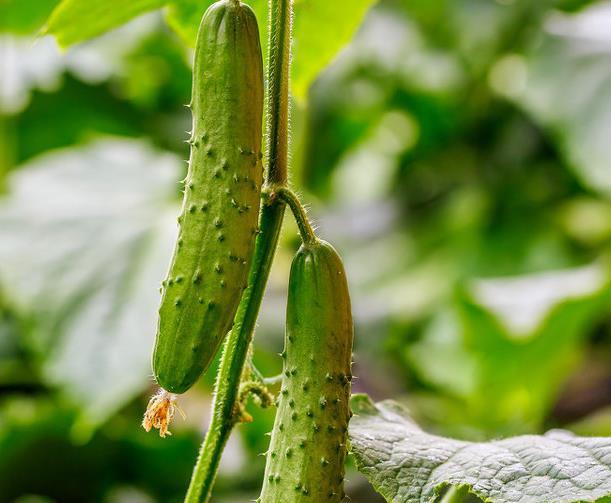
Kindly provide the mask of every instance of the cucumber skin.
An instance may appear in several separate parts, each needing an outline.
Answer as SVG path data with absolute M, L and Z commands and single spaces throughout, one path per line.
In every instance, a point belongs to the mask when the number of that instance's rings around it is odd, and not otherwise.
M 349 407 L 353 334 L 353 325 L 348 287 L 342 261 L 332 246 L 322 240 L 314 244 L 303 245 L 294 258 L 290 274 L 285 341 L 285 349 L 282 354 L 285 361 L 282 388 L 278 398 L 278 408 L 269 448 L 263 485 L 260 503 L 340 502 L 344 499 L 343 484 L 348 425 L 351 414 Z
M 263 66 L 258 27 L 255 15 L 248 6 L 234 0 L 222 0 L 209 7 L 201 21 L 195 51 L 192 100 L 193 130 L 190 141 L 191 151 L 177 241 L 167 277 L 162 284 L 162 296 L 153 361 L 154 376 L 161 387 L 173 393 L 185 393 L 207 369 L 231 327 L 242 293 L 246 286 L 257 230 L 263 172 L 261 158 L 263 98 Z

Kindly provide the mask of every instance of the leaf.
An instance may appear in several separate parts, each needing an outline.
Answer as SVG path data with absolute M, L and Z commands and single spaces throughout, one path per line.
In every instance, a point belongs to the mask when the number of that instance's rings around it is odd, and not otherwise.
M 30 318 L 32 328 L 25 341 L 36 356 L 45 381 L 59 389 L 82 411 L 82 425 L 97 425 L 150 383 L 150 358 L 159 299 L 158 288 L 169 259 L 175 236 L 172 223 L 177 210 L 175 182 L 180 172 L 180 161 L 171 155 L 163 154 L 138 141 L 105 140 L 72 150 L 59 151 L 38 158 L 11 176 L 9 196 L 0 202 L 0 286 L 21 314 Z
M 329 1 L 325 0 L 299 0 L 295 1 L 292 82 L 292 92 L 297 98 L 304 99 L 311 83 L 316 78 L 320 71 L 328 65 L 339 51 L 350 41 L 368 9 L 375 2 L 371 0 Z
M 139 15 L 152 10 L 158 9 L 166 4 L 168 0 L 131 0 L 126 2 L 119 0 L 63 0 L 53 11 L 47 23 L 46 32 L 55 36 L 59 44 L 64 47 L 93 38 L 119 26 Z
M 443 51 L 430 40 L 423 28 L 414 22 L 412 12 L 405 12 L 408 4 L 385 2 L 371 9 L 363 26 L 350 45 L 341 55 L 336 65 L 318 79 L 310 94 L 309 110 L 305 144 L 304 183 L 318 195 L 329 197 L 335 170 L 351 171 L 349 178 L 364 177 L 363 173 L 377 173 L 373 180 L 362 183 L 366 187 L 375 187 L 386 172 L 392 180 L 401 159 L 406 153 L 417 158 L 426 151 L 448 146 L 452 132 L 457 130 L 458 115 L 447 96 L 452 96 L 464 86 L 465 75 L 460 66 L 460 61 L 451 51 Z M 426 6 L 435 6 L 436 30 L 441 22 L 447 23 L 447 10 L 439 2 L 425 2 Z M 409 2 L 410 10 L 415 10 L 413 2 Z
M 526 433 L 540 429 L 566 380 L 579 364 L 591 330 L 606 317 L 610 303 L 609 270 L 599 263 L 586 266 L 499 278 L 473 279 L 455 295 L 452 304 L 445 309 L 439 309 L 417 340 L 405 344 L 401 349 L 403 356 L 418 377 L 437 391 L 455 404 L 456 415 L 439 414 L 431 419 L 453 435 L 458 425 L 475 425 L 489 435 Z
M 294 7 L 293 52 L 291 80 L 291 87 L 293 95 L 300 99 L 305 99 L 310 85 L 324 67 L 328 65 L 339 51 L 349 42 L 369 7 L 374 4 L 374 0 L 339 0 L 331 2 L 327 0 L 297 0 Z M 194 47 L 200 19 L 211 0 L 176 0 L 169 5 L 167 20 L 170 25 L 190 45 Z M 267 33 L 268 13 L 268 0 L 254 0 L 246 2 L 254 9 L 258 19 L 263 51 L 267 54 L 268 37 Z
M 461 297 L 457 305 L 460 316 L 463 343 L 478 362 L 478 383 L 469 396 L 466 409 L 492 430 L 512 423 L 516 432 L 540 427 L 565 381 L 581 360 L 586 339 L 598 322 L 606 316 L 610 300 L 609 271 L 598 264 L 566 270 L 550 271 L 520 277 L 474 281 L 470 292 Z
M 353 398 L 352 405 L 355 415 L 350 422 L 350 434 L 352 449 L 358 468 L 387 500 L 396 503 L 433 503 L 447 485 L 469 486 L 471 492 L 486 501 L 497 503 L 523 503 L 544 502 L 563 503 L 593 501 L 611 494 L 611 438 L 597 437 L 579 437 L 565 431 L 553 430 L 542 436 L 529 435 L 478 443 L 455 440 L 426 433 L 411 420 L 406 410 L 394 401 L 384 401 L 374 405 L 366 395 L 358 395 Z
M 195 47 L 196 38 L 200 22 L 206 10 L 215 0 L 180 0 L 178 1 L 170 2 L 166 10 L 166 20 L 171 28 L 180 36 L 185 43 L 191 47 Z M 261 18 L 258 16 L 259 24 L 263 24 Z
M 557 271 L 548 271 L 516 277 L 493 278 L 474 280 L 471 289 L 475 300 L 498 318 L 510 337 L 518 339 L 527 339 L 537 333 L 545 321 L 550 319 L 556 309 L 572 301 L 591 297 L 605 288 L 608 274 L 598 263 L 589 266 Z
M 586 185 L 607 195 L 611 194 L 611 173 L 607 162 L 611 154 L 611 146 L 606 133 L 611 126 L 611 47 L 608 27 L 611 22 L 611 9 L 607 3 L 600 3 L 574 15 L 555 13 L 546 24 L 546 35 L 536 42 L 535 47 L 526 57 L 512 56 L 503 59 L 493 68 L 492 81 L 498 80 L 497 91 L 508 96 L 522 107 L 552 135 L 570 165 Z
M 32 32 L 36 30 L 40 27 L 51 12 L 59 0 L 28 0 L 27 2 L 22 0 L 2 0 L 0 3 L 0 32 L 7 32 L 23 34 Z
M 70 433 L 75 411 L 41 393 L 23 395 L 15 393 L 4 397 L 0 405 L 0 490 L 3 502 L 19 503 L 78 502 L 173 502 L 182 500 L 199 444 L 199 437 L 193 429 L 177 424 L 171 442 L 163 442 L 137 427 L 140 417 L 139 407 L 130 407 L 106 427 L 98 430 L 88 443 L 75 442 Z M 111 494 L 121 490 L 116 486 L 145 489 L 146 495 L 132 491 L 123 497 L 112 497 Z M 31 498 L 27 496 L 35 492 L 37 496 Z

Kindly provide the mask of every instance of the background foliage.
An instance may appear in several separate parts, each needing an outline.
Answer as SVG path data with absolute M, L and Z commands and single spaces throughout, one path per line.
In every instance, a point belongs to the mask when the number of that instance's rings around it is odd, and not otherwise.
M 377 398 L 398 397 L 426 430 L 472 441 L 563 427 L 583 435 L 611 435 L 611 272 L 608 258 L 611 241 L 611 34 L 611 3 L 603 1 L 429 0 L 296 1 L 293 82 L 293 185 L 305 195 L 322 236 L 334 242 L 344 257 L 352 291 L 357 332 L 355 389 Z M 59 0 L 0 0 L 0 315 L 0 502 L 180 502 L 207 418 L 213 370 L 181 403 L 189 419 L 176 423 L 172 439 L 164 441 L 143 433 L 137 425 L 152 387 L 149 362 L 158 300 L 157 288 L 170 256 L 187 150 L 185 131 L 189 129 L 190 49 L 201 13 L 210 2 L 190 0 L 91 1 Z M 215 501 L 247 502 L 257 495 L 272 412 L 253 409 L 255 423 L 240 427 L 226 453 Z M 258 328 L 255 359 L 269 376 L 279 370 L 288 266 L 298 241 L 289 219 Z M 354 472 L 348 476 L 352 501 L 377 502 L 367 483 Z M 264 28 L 266 1 L 252 3 Z

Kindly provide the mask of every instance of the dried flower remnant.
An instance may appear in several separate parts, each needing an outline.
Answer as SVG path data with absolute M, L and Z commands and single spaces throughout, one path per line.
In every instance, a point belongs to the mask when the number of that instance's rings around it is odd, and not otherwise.
M 153 428 L 158 429 L 160 437 L 164 437 L 171 434 L 168 427 L 172 420 L 176 409 L 185 420 L 185 414 L 176 403 L 177 396 L 162 389 L 160 389 L 158 393 L 151 397 L 146 410 L 142 423 L 143 428 L 148 432 Z

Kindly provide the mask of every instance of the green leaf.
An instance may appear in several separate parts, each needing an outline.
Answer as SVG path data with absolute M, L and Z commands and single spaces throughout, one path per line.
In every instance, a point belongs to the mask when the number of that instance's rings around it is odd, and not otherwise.
M 138 141 L 105 140 L 72 150 L 59 151 L 38 158 L 12 175 L 9 181 L 9 196 L 0 201 L 0 284 L 13 305 L 30 320 L 31 329 L 24 342 L 34 354 L 46 382 L 60 389 L 82 412 L 83 428 L 98 424 L 150 383 L 150 358 L 159 299 L 158 288 L 168 261 L 175 236 L 174 216 L 177 212 L 177 180 L 181 172 L 181 162 L 172 155 L 163 154 Z
M 374 0 L 339 0 L 331 2 L 327 0 L 296 0 L 294 11 L 294 31 L 291 87 L 293 95 L 300 99 L 305 99 L 310 85 L 320 72 L 351 39 L 369 7 L 374 4 Z M 212 2 L 211 0 L 176 0 L 169 5 L 167 20 L 170 25 L 190 45 L 194 47 L 200 20 L 205 10 Z M 265 55 L 267 52 L 268 35 L 267 37 L 268 5 L 267 0 L 255 0 L 247 2 L 254 10 L 258 18 L 262 45 Z
M 63 0 L 53 11 L 48 21 L 46 31 L 56 37 L 59 44 L 64 47 L 93 38 L 121 25 L 143 13 L 160 8 L 166 4 L 168 0 L 131 0 L 126 2 L 119 0 Z
M 39 392 L 25 395 L 4 394 L 0 407 L 0 490 L 3 502 L 20 503 L 98 502 L 115 503 L 122 501 L 145 502 L 177 502 L 182 500 L 199 443 L 198 435 L 183 423 L 174 428 L 172 442 L 163 442 L 138 427 L 143 404 L 139 401 L 111 421 L 106 428 L 99 429 L 87 443 L 75 442 L 70 434 L 75 411 Z M 111 493 L 119 493 L 127 485 L 135 490 L 122 497 L 112 497 Z
M 295 4 L 292 81 L 292 92 L 296 97 L 301 99 L 305 98 L 310 85 L 322 69 L 326 67 L 343 47 L 348 44 L 370 6 L 374 4 L 374 0 L 351 0 L 347 1 L 309 0 L 297 0 Z
M 572 15 L 557 13 L 550 17 L 545 35 L 536 41 L 535 48 L 525 57 L 510 55 L 500 60 L 492 70 L 491 80 L 496 91 L 509 97 L 523 108 L 551 134 L 569 165 L 573 168 L 584 184 L 607 195 L 611 194 L 611 173 L 608 162 L 611 152 L 611 144 L 606 133 L 611 127 L 611 68 L 610 60 L 611 50 L 608 26 L 611 21 L 611 10 L 602 3 Z
M 59 2 L 59 0 L 0 0 L 0 32 L 23 33 L 30 33 L 40 28 L 53 9 Z
M 597 437 L 579 437 L 565 431 L 553 430 L 542 436 L 529 435 L 478 443 L 456 440 L 426 433 L 411 420 L 407 411 L 395 402 L 389 400 L 374 405 L 364 394 L 353 397 L 352 405 L 355 415 L 350 422 L 350 434 L 352 449 L 358 468 L 387 500 L 396 503 L 433 503 L 447 486 L 468 486 L 471 492 L 486 501 L 497 503 L 517 503 L 546 502 L 563 503 L 595 501 L 611 494 L 611 438 Z
M 459 402 L 460 417 L 440 416 L 446 427 L 452 428 L 453 424 L 475 424 L 490 435 L 523 433 L 539 429 L 568 377 L 580 362 L 587 337 L 591 330 L 608 312 L 611 294 L 608 269 L 598 264 L 519 276 L 472 280 L 467 288 L 456 295 L 452 309 L 440 311 L 424 331 L 421 338 L 403 349 L 407 360 L 420 378 Z
M 194 0 L 181 0 L 170 2 L 166 10 L 166 20 L 171 28 L 180 36 L 185 43 L 191 47 L 195 47 L 196 38 L 200 22 L 203 15 L 207 8 L 212 4 L 214 0 L 204 0 L 200 1 Z M 261 19 L 258 15 L 259 24 L 261 24 Z

